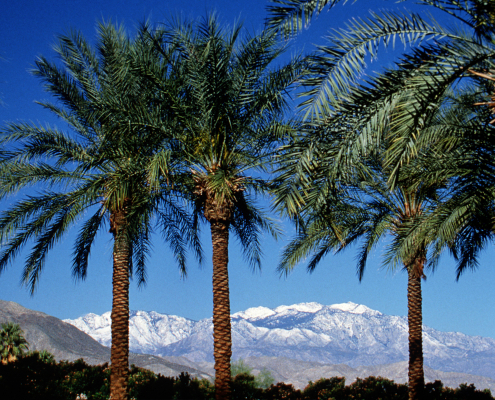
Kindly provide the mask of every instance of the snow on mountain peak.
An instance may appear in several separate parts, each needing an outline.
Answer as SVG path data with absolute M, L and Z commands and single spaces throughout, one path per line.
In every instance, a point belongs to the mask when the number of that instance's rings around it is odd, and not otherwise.
M 277 313 L 284 313 L 293 311 L 298 312 L 311 313 L 315 313 L 321 310 L 324 306 L 321 304 L 314 302 L 309 302 L 305 303 L 301 303 L 288 306 L 283 305 L 278 307 L 274 310 Z
M 274 310 L 264 306 L 250 308 L 244 311 L 237 312 L 231 316 L 234 318 L 240 318 L 253 321 L 263 319 L 278 314 L 307 313 L 315 314 L 323 309 L 337 310 L 354 314 L 365 314 L 381 315 L 381 313 L 362 305 L 350 302 L 325 306 L 316 302 L 307 302 L 298 304 L 277 306 Z
M 250 308 L 244 311 L 238 312 L 232 315 L 233 318 L 237 318 L 236 317 L 245 319 L 252 320 L 262 319 L 270 316 L 275 314 L 274 310 L 271 309 L 266 307 L 260 306 L 261 307 L 256 307 Z
M 329 306 L 329 308 L 334 310 L 338 310 L 351 313 L 354 314 L 364 314 L 366 313 L 376 315 L 381 315 L 380 311 L 373 310 L 363 305 L 357 304 L 352 302 L 349 302 L 345 303 L 336 304 Z
M 247 310 L 238 312 L 232 315 L 233 318 L 240 318 L 250 320 L 256 320 L 263 319 L 277 314 L 298 313 L 296 312 L 309 313 L 315 313 L 321 310 L 324 306 L 318 303 L 314 302 L 309 302 L 305 303 L 301 303 L 287 306 L 286 305 L 280 306 L 274 309 L 267 308 L 262 306 L 247 309 Z
M 407 318 L 387 315 L 362 305 L 350 302 L 330 305 L 309 302 L 272 308 L 259 306 L 232 314 L 232 332 L 234 357 L 245 358 L 253 355 L 282 357 L 333 364 L 346 364 L 350 366 L 387 364 L 407 360 Z M 194 321 L 178 316 L 142 311 L 131 311 L 129 324 L 130 346 L 131 351 L 162 356 L 178 356 L 201 362 L 213 360 L 212 318 Z M 447 371 L 465 371 L 478 374 L 493 374 L 495 363 L 486 360 L 495 360 L 495 339 L 472 337 L 455 333 L 443 333 L 424 326 L 423 339 L 425 363 L 432 368 L 443 368 Z M 108 312 L 102 315 L 88 314 L 75 320 L 66 320 L 107 347 L 111 344 L 111 314 Z

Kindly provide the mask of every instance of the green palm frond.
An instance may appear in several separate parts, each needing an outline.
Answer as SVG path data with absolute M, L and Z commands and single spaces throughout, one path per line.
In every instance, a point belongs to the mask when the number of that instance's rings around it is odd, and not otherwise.
M 338 3 L 342 1 L 344 4 L 349 0 L 273 0 L 273 5 L 268 6 L 267 8 L 271 16 L 268 21 L 268 26 L 279 29 L 286 38 L 300 31 L 304 28 L 308 27 L 309 23 L 314 16 L 318 16 L 323 10 L 326 7 L 331 8 Z
M 74 245 L 74 253 L 72 267 L 72 274 L 75 279 L 85 279 L 87 275 L 87 270 L 89 257 L 92 245 L 95 242 L 96 236 L 102 225 L 105 217 L 104 207 L 100 207 L 83 225 L 78 235 Z
M 147 276 L 146 268 L 148 256 L 151 250 L 150 229 L 150 222 L 147 218 L 143 218 L 140 229 L 138 229 L 138 232 L 132 235 L 133 239 L 132 248 L 132 256 L 133 254 L 131 269 L 130 268 L 131 277 L 137 276 L 138 286 L 143 286 L 146 284 Z M 183 259 L 183 254 L 179 254 L 178 260 L 179 267 L 182 271 L 186 269 L 185 262 Z

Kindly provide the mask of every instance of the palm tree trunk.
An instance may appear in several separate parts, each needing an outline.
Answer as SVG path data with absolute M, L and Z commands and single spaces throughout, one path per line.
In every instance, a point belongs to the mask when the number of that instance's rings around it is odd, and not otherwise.
M 130 251 L 127 236 L 125 231 L 126 227 L 126 213 L 124 209 L 111 214 L 111 231 L 114 236 L 113 269 L 113 298 L 111 320 L 112 341 L 111 354 L 110 400 L 128 400 L 129 350 L 129 277 Z
M 417 260 L 414 264 L 422 264 L 408 269 L 408 314 L 409 336 L 409 400 L 421 400 L 424 389 L 424 372 L 423 359 L 422 336 L 422 298 L 421 283 L 424 260 Z
M 216 400 L 230 400 L 231 369 L 232 342 L 231 335 L 230 304 L 229 293 L 228 266 L 228 256 L 229 224 L 224 220 L 211 221 L 211 233 L 213 249 L 213 327 L 214 347 L 215 369 L 215 380 Z

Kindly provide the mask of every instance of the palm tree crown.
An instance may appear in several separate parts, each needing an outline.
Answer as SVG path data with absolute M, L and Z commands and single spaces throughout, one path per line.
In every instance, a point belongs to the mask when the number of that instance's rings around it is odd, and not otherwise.
M 22 355 L 25 350 L 28 350 L 28 342 L 25 340 L 23 331 L 18 324 L 12 322 L 8 322 L 1 325 L 2 329 L 0 332 L 0 354 L 1 362 L 5 364 L 9 362 L 15 361 L 18 357 Z
M 341 115 L 362 114 L 361 124 L 363 129 L 357 130 L 355 135 L 342 142 L 344 154 L 363 151 L 363 144 L 378 144 L 385 122 L 393 108 L 395 115 L 396 127 L 392 131 L 396 138 L 394 145 L 386 152 L 386 164 L 395 166 L 395 170 L 420 151 L 421 147 L 428 147 L 432 136 L 417 137 L 416 132 L 437 108 L 439 101 L 447 90 L 464 80 L 466 85 L 483 85 L 482 80 L 493 74 L 495 54 L 495 44 L 492 34 L 495 30 L 493 5 L 483 0 L 473 0 L 462 2 L 451 0 L 422 0 L 419 2 L 445 12 L 458 24 L 441 24 L 433 20 L 428 20 L 415 13 L 398 13 L 386 11 L 371 14 L 369 18 L 358 18 L 348 23 L 346 29 L 332 32 L 326 37 L 327 43 L 318 47 L 312 58 L 312 70 L 302 82 L 309 89 L 303 94 L 308 96 L 302 104 L 306 116 L 315 121 L 323 122 Z M 290 35 L 297 32 L 315 16 L 337 4 L 341 0 L 277 0 L 269 9 L 272 15 L 268 24 Z M 381 43 L 386 47 L 393 46 L 396 39 L 411 47 L 410 51 L 400 59 L 397 65 L 402 73 L 385 74 L 368 82 L 362 80 L 368 58 L 377 58 Z M 490 105 L 489 99 L 494 94 L 485 92 L 478 102 Z M 360 87 L 356 95 L 352 88 Z

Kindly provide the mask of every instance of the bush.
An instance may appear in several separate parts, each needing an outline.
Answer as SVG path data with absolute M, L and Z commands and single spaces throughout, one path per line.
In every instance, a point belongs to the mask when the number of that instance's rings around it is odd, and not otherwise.
M 161 375 L 156 375 L 151 371 L 133 366 L 131 367 L 129 382 L 130 392 L 130 398 L 133 398 L 141 400 L 173 400 L 175 392 L 174 390 L 175 378 L 171 377 L 165 377 Z
M 348 387 L 349 396 L 354 396 L 354 398 L 366 400 L 376 400 L 374 399 L 391 400 L 408 399 L 408 390 L 407 385 L 401 384 L 397 384 L 393 381 L 385 378 L 371 376 L 365 379 L 358 379 Z
M 104 365 L 93 366 L 87 364 L 81 359 L 72 363 L 64 361 L 60 362 L 60 367 L 66 370 L 65 378 L 62 384 L 74 398 L 79 395 L 84 394 L 88 400 L 105 400 L 109 398 L 110 392 L 110 369 L 107 363 L 103 364 Z
M 203 380 L 201 381 L 195 378 L 191 378 L 189 374 L 182 372 L 176 379 L 174 386 L 175 395 L 174 399 L 180 400 L 184 399 L 199 400 L 207 400 L 211 398 L 212 391 L 209 390 L 209 388 L 205 387 L 205 381 Z
M 246 373 L 237 374 L 232 380 L 231 385 L 232 400 L 242 400 L 240 399 L 250 400 L 259 399 L 263 393 L 262 389 L 257 388 L 254 376 L 250 374 Z
M 454 390 L 455 400 L 492 400 L 491 392 L 488 390 L 481 391 L 476 389 L 473 384 L 468 385 L 466 384 L 461 384 L 458 388 Z
M 289 384 L 281 383 L 277 383 L 276 385 L 272 385 L 264 391 L 264 399 L 269 400 L 302 400 L 302 394 L 299 389 L 295 389 L 293 385 Z
M 345 399 L 345 378 L 341 377 L 333 377 L 328 379 L 324 378 L 320 379 L 314 383 L 310 382 L 306 387 L 303 392 L 303 400 L 325 400 L 330 399 L 341 400 Z
M 33 353 L 25 356 L 15 361 L 5 365 L 0 364 L 0 393 L 2 393 L 2 398 L 11 399 L 9 398 L 46 400 L 50 399 L 57 400 L 66 400 L 71 398 L 71 393 L 61 384 L 64 379 L 64 372 L 56 363 L 50 364 L 42 361 L 37 353 Z

